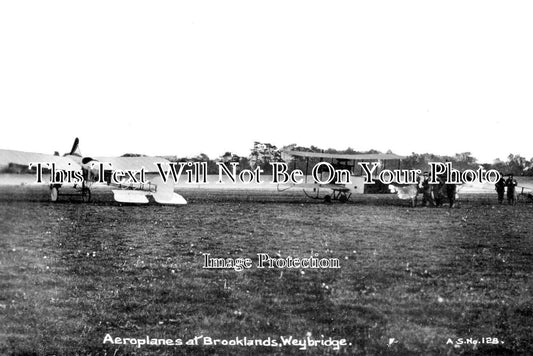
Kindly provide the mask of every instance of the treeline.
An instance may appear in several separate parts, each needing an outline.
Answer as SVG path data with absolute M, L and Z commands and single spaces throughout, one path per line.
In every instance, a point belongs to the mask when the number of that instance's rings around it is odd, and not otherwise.
M 497 159 L 492 163 L 478 163 L 476 158 L 472 156 L 470 152 L 457 153 L 453 156 L 443 156 L 427 153 L 421 154 L 413 153 L 402 160 L 402 167 L 409 169 L 420 169 L 423 171 L 428 170 L 429 166 L 429 162 L 451 162 L 454 168 L 459 170 L 474 169 L 474 170 L 482 166 L 485 170 L 494 169 L 505 175 L 512 174 L 519 176 L 524 175 L 533 176 L 533 157 L 529 160 L 519 155 L 510 154 L 505 161 Z
M 334 154 L 375 154 L 384 153 L 377 150 L 357 151 L 349 147 L 343 150 L 329 148 L 325 149 L 314 146 L 306 147 L 293 144 L 279 148 L 269 143 L 255 142 L 248 156 L 241 156 L 227 151 L 221 156 L 213 159 L 202 153 L 194 157 L 162 156 L 172 162 L 207 162 L 208 174 L 218 174 L 217 162 L 229 163 L 234 162 L 239 164 L 239 169 L 247 169 L 259 167 L 267 174 L 271 174 L 271 162 L 287 162 L 290 170 L 299 169 L 304 172 L 320 162 L 320 158 L 308 158 L 287 156 L 286 151 L 297 151 Z M 492 163 L 479 164 L 469 151 L 449 156 L 442 156 L 429 153 L 413 153 L 401 160 L 401 163 L 397 161 L 384 161 L 381 168 L 398 169 L 419 169 L 423 171 L 429 171 L 429 162 L 451 162 L 454 168 L 459 170 L 472 169 L 477 170 L 481 165 L 485 170 L 495 169 L 505 175 L 509 174 L 533 176 L 533 158 L 527 159 L 517 154 L 509 154 L 505 161 L 497 159 Z M 31 172 L 28 167 L 10 163 L 8 166 L 0 167 L 0 173 L 27 173 Z M 140 154 L 129 153 L 122 156 L 129 157 L 144 156 Z M 362 173 L 356 162 L 356 167 L 352 167 L 355 174 Z M 346 163 L 353 165 L 354 161 Z M 385 153 L 394 153 L 389 150 Z
M 217 162 L 229 163 L 234 162 L 239 163 L 239 169 L 254 169 L 259 166 L 267 174 L 271 173 L 271 162 L 287 162 L 290 170 L 297 169 L 304 171 L 309 170 L 316 164 L 320 162 L 320 158 L 308 158 L 287 156 L 286 151 L 297 151 L 334 154 L 376 154 L 383 153 L 377 150 L 357 151 L 349 147 L 343 150 L 329 148 L 325 149 L 315 146 L 306 147 L 293 144 L 279 148 L 269 143 L 254 142 L 254 146 L 252 147 L 248 156 L 241 156 L 228 152 L 217 158 L 211 159 L 203 153 L 195 157 L 182 157 L 170 156 L 163 157 L 174 162 L 194 161 L 201 162 L 207 162 L 208 174 L 218 174 Z M 429 171 L 429 162 L 451 162 L 454 168 L 462 171 L 468 169 L 477 170 L 481 165 L 485 170 L 495 169 L 505 175 L 512 173 L 517 176 L 524 175 L 533 176 L 533 157 L 529 160 L 517 154 L 510 154 L 505 161 L 497 159 L 492 163 L 479 164 L 469 151 L 449 156 L 444 156 L 427 153 L 413 153 L 400 161 L 387 161 L 382 168 L 397 169 L 419 169 L 423 171 Z M 356 166 L 353 170 L 357 174 L 361 174 L 360 169 L 355 160 Z M 348 162 L 351 166 L 355 162 Z M 394 153 L 389 150 L 385 153 Z

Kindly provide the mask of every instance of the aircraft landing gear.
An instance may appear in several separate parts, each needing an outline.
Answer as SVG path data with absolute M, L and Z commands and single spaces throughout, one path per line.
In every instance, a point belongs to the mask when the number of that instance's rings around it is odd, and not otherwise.
M 351 197 L 351 193 L 350 193 L 348 188 L 346 188 L 340 189 L 340 188 L 333 191 L 333 195 L 331 198 L 331 200 L 337 200 L 341 203 L 346 203 L 349 199 Z
M 50 184 L 50 202 L 56 202 L 60 196 L 81 196 L 83 202 L 85 203 L 90 202 L 91 198 L 91 192 L 90 188 L 83 183 L 81 187 L 74 186 L 76 193 L 60 193 L 61 184 Z
M 346 203 L 348 200 L 348 198 L 346 194 L 341 194 L 339 197 L 339 201 L 342 203 Z
M 304 189 L 303 191 L 307 197 L 314 199 L 323 199 L 324 203 L 331 203 L 334 201 L 338 201 L 341 203 L 346 203 L 351 196 L 351 194 L 348 188 L 340 187 L 336 187 L 332 189 L 332 193 L 324 195 L 323 198 L 319 195 L 319 188 L 314 188 L 313 193 L 309 193 Z

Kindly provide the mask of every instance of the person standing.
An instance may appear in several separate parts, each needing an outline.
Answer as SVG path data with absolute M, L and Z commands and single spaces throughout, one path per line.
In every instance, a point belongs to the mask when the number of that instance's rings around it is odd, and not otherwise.
M 517 186 L 517 182 L 514 178 L 513 174 L 509 174 L 509 178 L 507 179 L 505 184 L 507 188 L 507 196 L 508 204 L 513 205 L 517 204 L 516 203 L 515 188 Z
M 506 182 L 503 176 L 504 175 L 501 175 L 499 180 L 498 181 L 495 185 L 495 188 L 497 192 L 498 196 L 498 200 L 499 204 L 502 204 L 503 202 L 505 190 Z
M 422 206 L 434 206 L 435 204 L 433 197 L 433 191 L 432 187 L 429 182 L 429 179 L 428 172 L 424 172 L 422 180 L 420 183 L 421 191 L 423 195 Z
M 456 184 L 448 183 L 446 183 L 445 186 L 446 193 L 450 208 L 453 208 L 455 203 L 456 198 L 457 188 Z
M 433 197 L 435 205 L 435 206 L 440 207 L 443 205 L 444 197 L 444 191 L 445 183 L 443 175 L 438 175 L 436 179 L 437 179 L 438 184 L 433 184 L 432 191 L 433 189 Z

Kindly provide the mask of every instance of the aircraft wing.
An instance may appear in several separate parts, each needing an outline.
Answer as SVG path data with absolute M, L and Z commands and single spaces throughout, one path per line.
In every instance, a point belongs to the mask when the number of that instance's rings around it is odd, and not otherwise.
M 36 153 L 12 150 L 0 149 L 0 168 L 5 168 L 15 166 L 27 168 L 31 162 L 54 162 L 56 169 L 67 170 L 71 171 L 73 170 L 81 170 L 81 165 L 69 157 L 56 156 L 48 154 Z
M 117 202 L 142 204 L 149 203 L 149 201 L 146 196 L 147 192 L 142 191 L 138 190 L 112 190 L 114 198 Z
M 153 180 L 154 185 L 157 189 L 153 190 L 137 189 L 133 190 L 127 189 L 118 189 L 113 190 L 114 198 L 116 201 L 124 203 L 133 203 L 140 204 L 149 203 L 147 196 L 152 196 L 155 201 L 160 204 L 177 205 L 183 205 L 187 204 L 186 200 L 180 195 L 174 192 L 174 184 L 170 180 L 164 183 L 160 177 L 155 177 Z
M 291 156 L 309 158 L 329 159 L 350 160 L 396 160 L 403 159 L 406 157 L 393 154 L 339 154 L 323 153 L 315 152 L 293 151 L 283 151 L 283 153 Z
M 187 204 L 186 200 L 180 195 L 174 192 L 174 183 L 170 180 L 164 183 L 158 174 L 150 180 L 156 190 L 148 189 L 129 189 L 113 190 L 114 198 L 117 202 L 142 204 L 150 202 L 146 196 L 152 196 L 155 201 L 160 204 L 175 205 L 183 205 Z M 156 163 L 161 163 L 170 164 L 170 161 L 160 157 L 154 157 L 142 156 L 140 157 L 96 157 L 95 160 L 111 164 L 113 170 L 139 170 L 144 167 L 146 173 L 159 173 Z M 110 167 L 103 166 L 107 169 Z M 166 166 L 164 169 L 168 169 Z
M 139 170 L 144 167 L 146 173 L 159 173 L 156 163 L 164 163 L 168 164 L 171 162 L 166 159 L 159 157 L 142 156 L 138 157 L 94 157 L 95 160 L 111 164 L 112 168 L 105 165 L 104 166 L 105 169 L 121 170 L 125 171 L 128 170 Z M 165 164 L 163 169 L 168 169 Z

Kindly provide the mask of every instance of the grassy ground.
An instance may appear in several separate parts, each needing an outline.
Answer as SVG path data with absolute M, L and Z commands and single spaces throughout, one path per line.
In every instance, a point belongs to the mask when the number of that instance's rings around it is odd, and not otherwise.
M 105 337 L 187 339 L 200 335 L 229 340 L 239 338 L 280 340 L 280 336 L 344 339 L 350 344 L 337 351 L 328 346 L 310 347 L 308 354 L 435 354 L 533 354 L 533 304 L 532 299 L 533 205 L 522 203 L 514 207 L 494 204 L 494 195 L 466 195 L 457 209 L 410 208 L 393 196 L 359 196 L 350 204 L 322 204 L 288 193 L 184 190 L 189 205 L 177 208 L 157 205 L 121 206 L 113 202 L 108 192 L 96 192 L 93 203 L 83 204 L 63 198 L 57 203 L 48 203 L 46 188 L 0 188 L 0 354 L 82 355 L 265 354 L 302 354 L 297 346 L 142 346 L 103 343 Z M 218 257 L 251 257 L 255 262 L 257 252 L 307 258 L 312 253 L 340 259 L 340 270 L 264 270 L 253 268 L 243 271 L 202 269 L 202 252 Z M 498 344 L 469 344 L 468 339 L 498 338 Z

